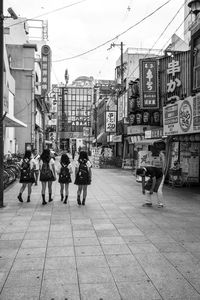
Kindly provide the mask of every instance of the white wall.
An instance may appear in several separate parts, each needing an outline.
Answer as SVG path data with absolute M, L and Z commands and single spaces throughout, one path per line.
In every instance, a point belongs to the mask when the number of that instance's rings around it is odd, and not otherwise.
M 16 142 L 15 137 L 15 128 L 11 127 L 7 127 L 5 128 L 4 143 L 4 154 L 13 153 L 15 153 L 16 146 L 15 145 Z M 8 108 L 8 112 L 12 117 L 14 114 L 14 95 L 9 90 L 8 97 L 8 101 L 9 105 Z

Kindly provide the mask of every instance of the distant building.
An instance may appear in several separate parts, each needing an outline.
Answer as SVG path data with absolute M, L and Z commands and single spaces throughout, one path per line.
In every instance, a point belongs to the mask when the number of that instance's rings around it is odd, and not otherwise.
M 57 105 L 57 138 L 58 148 L 65 150 L 71 150 L 75 148 L 77 151 L 79 147 L 83 147 L 89 149 L 91 142 L 92 144 L 91 135 L 91 115 L 93 99 L 93 77 L 80 76 L 70 85 L 61 85 L 56 87 L 58 100 Z
M 138 48 L 131 48 L 131 47 L 126 49 L 126 50 L 123 54 L 123 72 L 124 86 L 125 90 L 128 86 L 128 84 L 131 80 L 133 81 L 139 78 L 139 60 L 144 58 L 151 57 L 155 57 L 159 55 L 159 49 L 155 49 L 151 50 L 152 49 Z M 116 78 L 118 84 L 121 84 L 121 73 L 122 75 L 121 68 L 121 55 L 116 62 L 115 74 L 115 78 Z

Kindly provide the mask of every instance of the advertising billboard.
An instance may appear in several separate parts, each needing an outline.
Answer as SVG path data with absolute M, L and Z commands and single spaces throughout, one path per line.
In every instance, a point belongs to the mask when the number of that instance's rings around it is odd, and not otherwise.
M 194 97 L 189 97 L 183 100 L 180 100 L 173 104 L 167 106 L 163 108 L 163 123 L 164 127 L 163 130 L 163 134 L 167 136 L 172 135 L 179 135 L 184 134 L 199 133 L 200 131 L 200 94 L 198 94 Z

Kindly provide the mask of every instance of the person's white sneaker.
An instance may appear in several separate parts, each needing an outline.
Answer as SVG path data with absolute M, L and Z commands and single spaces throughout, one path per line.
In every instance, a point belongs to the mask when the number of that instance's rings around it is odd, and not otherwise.
M 159 208 L 163 208 L 164 205 L 162 203 L 158 204 L 157 208 L 158 207 Z

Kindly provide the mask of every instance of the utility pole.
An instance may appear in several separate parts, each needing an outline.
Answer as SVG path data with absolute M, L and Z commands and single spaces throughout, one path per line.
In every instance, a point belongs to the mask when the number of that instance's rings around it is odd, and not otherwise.
M 124 79 L 123 64 L 123 43 L 122 41 L 120 45 L 121 53 L 121 88 L 123 92 L 124 83 Z
M 124 76 L 123 63 L 124 65 L 123 58 L 123 42 L 119 43 L 121 44 L 111 43 L 110 48 L 106 49 L 109 50 L 114 47 L 117 46 L 121 47 L 120 48 L 121 55 L 120 56 L 120 61 L 121 59 L 120 65 L 121 81 L 121 89 L 123 92 L 124 82 Z
M 122 41 L 120 44 L 111 43 L 113 44 L 111 44 L 109 49 L 108 49 L 109 51 L 112 47 L 119 46 L 120 48 L 120 53 L 121 51 L 120 58 L 120 67 L 121 83 L 121 93 L 123 93 L 124 87 L 124 71 L 123 64 L 124 66 L 123 57 L 123 45 L 124 45 Z M 119 130 L 118 128 L 119 124 L 118 117 L 118 95 L 117 97 L 117 118 L 116 125 L 117 123 L 116 132 L 117 134 Z M 117 147 L 116 148 L 116 157 L 118 153 Z
M 0 0 L 0 208 L 4 206 L 3 201 L 4 194 L 3 179 L 3 160 L 4 150 L 3 131 L 3 71 L 4 55 L 3 57 L 4 51 L 4 31 L 3 22 L 4 18 L 3 13 L 3 0 Z

